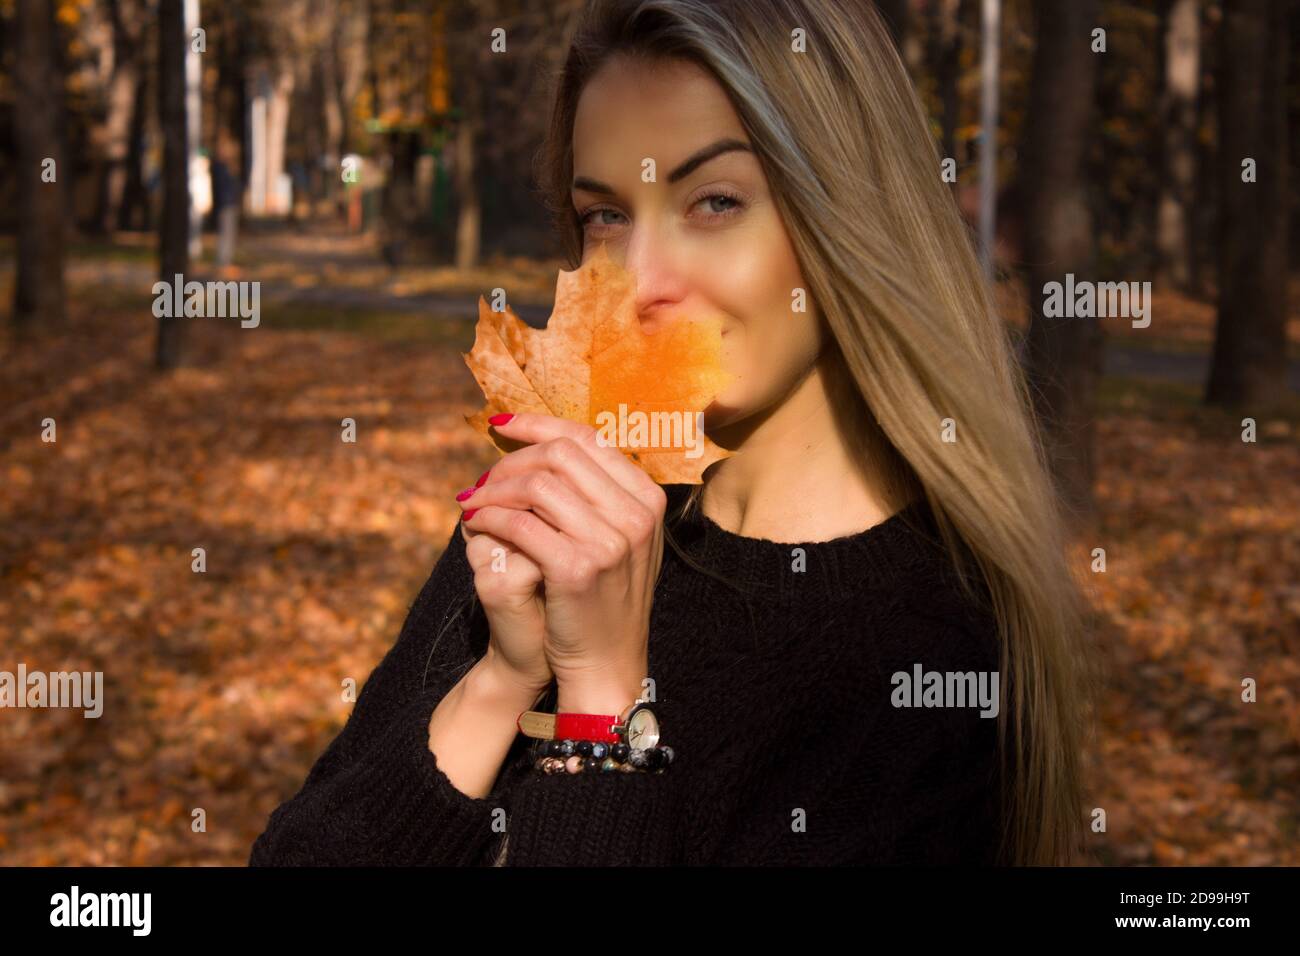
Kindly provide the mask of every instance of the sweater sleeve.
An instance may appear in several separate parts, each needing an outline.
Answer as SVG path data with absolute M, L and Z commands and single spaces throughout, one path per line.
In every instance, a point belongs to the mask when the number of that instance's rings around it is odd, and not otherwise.
M 428 725 L 435 707 L 477 658 L 466 627 L 472 583 L 459 526 L 410 610 L 397 641 L 367 679 L 344 727 L 312 767 L 298 793 L 275 809 L 252 848 L 249 865 L 462 865 L 482 863 L 497 833 L 492 824 L 504 813 L 503 793 L 509 774 L 503 771 L 490 795 L 474 799 L 453 786 L 428 747 Z M 446 624 L 441 640 L 434 639 Z

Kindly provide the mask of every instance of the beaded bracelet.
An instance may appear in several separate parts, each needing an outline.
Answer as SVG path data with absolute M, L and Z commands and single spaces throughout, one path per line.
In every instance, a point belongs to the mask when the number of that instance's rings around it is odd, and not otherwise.
M 675 753 L 671 747 L 663 745 L 645 749 L 634 749 L 624 742 L 610 744 L 600 741 L 564 739 L 539 741 L 534 751 L 538 755 L 533 767 L 547 774 L 593 772 L 646 772 L 661 773 L 674 761 Z

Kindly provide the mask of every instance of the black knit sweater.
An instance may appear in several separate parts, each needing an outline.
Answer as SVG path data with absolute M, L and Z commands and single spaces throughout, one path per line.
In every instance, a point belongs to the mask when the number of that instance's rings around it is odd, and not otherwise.
M 919 501 L 867 531 L 825 542 L 793 544 L 743 537 L 724 530 L 699 512 L 672 527 L 673 537 L 692 560 L 727 579 L 728 585 L 688 565 L 667 542 L 652 611 L 648 657 L 663 741 L 675 749 L 676 761 L 662 773 L 542 773 L 531 766 L 532 739 L 518 735 L 489 796 L 473 799 L 451 784 L 428 747 L 428 722 L 437 703 L 485 651 L 489 637 L 458 527 L 410 610 L 398 640 L 368 678 L 345 726 L 311 769 L 300 792 L 277 808 L 251 850 L 250 865 L 493 865 L 638 865 L 671 864 L 793 865 L 993 862 L 1000 821 L 995 718 L 980 716 L 980 707 L 896 707 L 895 672 L 991 672 L 999 669 L 996 625 L 986 603 L 964 600 L 925 503 Z M 688 488 L 668 485 L 670 519 Z

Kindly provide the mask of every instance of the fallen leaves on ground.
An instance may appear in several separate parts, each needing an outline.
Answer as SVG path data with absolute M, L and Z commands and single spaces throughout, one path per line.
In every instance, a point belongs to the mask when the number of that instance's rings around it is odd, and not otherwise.
M 390 644 L 458 518 L 453 496 L 490 464 L 491 453 L 464 424 L 475 386 L 452 348 L 436 351 L 340 334 L 248 331 L 221 320 L 197 320 L 188 327 L 192 364 L 164 377 L 151 370 L 154 322 L 148 314 L 104 314 L 82 298 L 69 328 L 0 360 L 0 569 L 0 669 L 104 671 L 104 716 L 86 720 L 80 710 L 0 709 L 0 858 L 4 863 L 113 865 L 242 864 L 273 807 L 292 794 L 349 713 L 342 682 L 363 681 Z M 41 420 L 55 418 L 58 443 L 40 441 Z M 192 548 L 205 548 L 207 573 L 192 572 Z M 343 443 L 341 420 L 356 419 L 357 443 Z M 193 809 L 206 810 L 207 833 L 191 832 Z

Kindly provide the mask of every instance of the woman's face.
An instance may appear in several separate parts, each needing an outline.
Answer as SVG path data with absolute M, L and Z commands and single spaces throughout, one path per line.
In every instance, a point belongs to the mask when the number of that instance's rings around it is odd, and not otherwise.
M 805 311 L 793 311 L 795 289 L 806 289 L 789 238 L 742 125 L 723 88 L 706 70 L 686 61 L 662 60 L 651 63 L 620 56 L 612 58 L 592 77 L 581 94 L 575 117 L 573 204 L 583 224 L 584 260 L 604 241 L 610 256 L 636 275 L 638 315 L 647 331 L 681 318 L 718 316 L 722 321 L 724 362 L 737 378 L 718 398 L 705 417 L 710 429 L 731 424 L 778 403 L 804 379 L 820 350 L 823 338 L 811 302 Z M 654 179 L 642 175 L 653 159 Z

